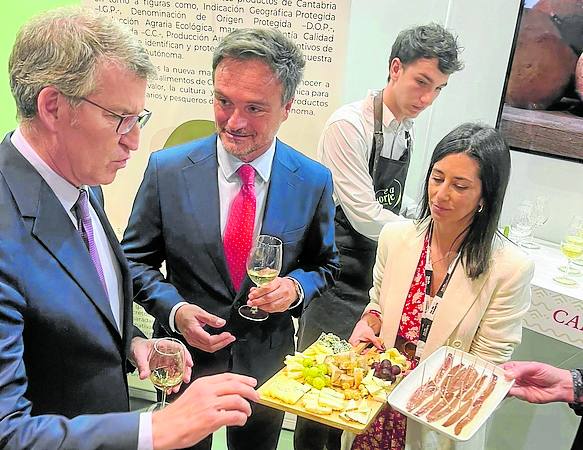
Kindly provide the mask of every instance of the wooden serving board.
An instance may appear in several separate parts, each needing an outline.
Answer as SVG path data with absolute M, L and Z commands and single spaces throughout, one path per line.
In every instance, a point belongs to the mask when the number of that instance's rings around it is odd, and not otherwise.
M 284 368 L 262 385 L 258 390 L 260 398 L 259 403 L 263 405 L 287 412 L 333 427 L 337 428 L 357 434 L 363 433 L 377 416 L 382 406 L 385 404 L 368 398 L 367 402 L 371 410 L 368 423 L 364 424 L 352 421 L 345 420 L 339 416 L 340 411 L 334 411 L 329 415 L 320 415 L 307 411 L 301 406 L 302 400 L 300 399 L 297 403 L 292 405 L 266 395 L 265 392 L 272 384 L 284 379 L 288 379 L 284 372 Z

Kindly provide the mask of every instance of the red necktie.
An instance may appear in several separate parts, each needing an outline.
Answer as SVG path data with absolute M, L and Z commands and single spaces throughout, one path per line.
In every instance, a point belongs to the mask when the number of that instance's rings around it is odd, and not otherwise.
M 242 182 L 241 189 L 231 204 L 228 218 L 224 234 L 224 250 L 227 264 L 234 287 L 238 291 L 246 273 L 246 261 L 251 251 L 255 219 L 256 201 L 254 185 L 255 171 L 251 165 L 245 164 L 239 168 L 237 172 Z

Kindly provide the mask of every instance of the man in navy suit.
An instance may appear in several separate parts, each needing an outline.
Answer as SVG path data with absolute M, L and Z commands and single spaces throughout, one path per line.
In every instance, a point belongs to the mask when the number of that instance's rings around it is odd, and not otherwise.
M 46 13 L 26 24 L 18 34 L 9 63 L 11 86 L 20 122 L 18 128 L 6 136 L 0 146 L 0 447 L 11 449 L 96 449 L 176 448 L 192 445 L 222 425 L 243 424 L 252 410 L 243 396 L 255 401 L 254 380 L 230 374 L 196 381 L 174 405 L 155 413 L 130 413 L 126 373 L 131 364 L 138 368 L 141 379 L 149 375 L 147 357 L 153 341 L 145 339 L 132 324 L 132 287 L 127 262 L 104 213 L 102 192 L 96 185 L 111 183 L 139 144 L 139 130 L 151 115 L 144 107 L 147 78 L 155 73 L 147 53 L 134 36 L 116 21 L 78 9 L 69 8 Z M 189 382 L 192 361 L 189 357 L 183 381 Z
M 331 285 L 339 269 L 337 251 L 334 245 L 332 183 L 330 171 L 277 139 L 275 134 L 288 116 L 305 63 L 298 47 L 277 30 L 241 29 L 231 33 L 217 46 L 213 58 L 214 109 L 217 134 L 152 154 L 141 186 L 138 192 L 122 245 L 130 263 L 137 301 L 157 319 L 154 326 L 155 335 L 180 337 L 188 344 L 194 358 L 194 376 L 230 371 L 256 377 L 260 385 L 282 367 L 285 355 L 294 352 L 294 332 L 292 318 Z M 276 449 L 283 418 L 282 412 L 253 404 L 253 413 L 245 427 L 227 429 L 229 449 Z M 260 234 L 276 236 L 284 243 L 281 276 L 261 287 L 254 287 L 245 272 L 244 264 L 254 238 Z M 270 313 L 266 321 L 252 321 L 239 316 L 238 309 L 244 303 Z M 210 438 L 196 447 L 210 449 Z M 167 267 L 165 276 L 158 270 L 164 261 Z

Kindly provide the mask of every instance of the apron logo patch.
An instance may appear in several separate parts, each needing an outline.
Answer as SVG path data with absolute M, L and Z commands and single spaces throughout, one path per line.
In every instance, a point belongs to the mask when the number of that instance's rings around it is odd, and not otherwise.
M 389 209 L 393 207 L 401 202 L 402 192 L 402 186 L 399 180 L 394 179 L 388 188 L 383 189 L 376 191 L 375 195 L 378 202 L 386 208 Z

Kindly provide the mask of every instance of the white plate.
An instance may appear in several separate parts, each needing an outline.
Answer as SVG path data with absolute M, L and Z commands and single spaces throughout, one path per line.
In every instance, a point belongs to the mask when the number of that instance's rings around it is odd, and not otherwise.
M 421 363 L 398 384 L 388 397 L 388 403 L 395 409 L 412 419 L 417 421 L 434 430 L 444 434 L 451 439 L 458 441 L 466 441 L 470 439 L 494 411 L 499 404 L 506 396 L 514 381 L 507 381 L 504 376 L 504 370 L 475 356 L 450 347 L 441 347 Z M 435 376 L 449 352 L 453 355 L 453 366 L 461 362 L 465 365 L 474 365 L 480 375 L 485 374 L 495 374 L 498 378 L 494 389 L 471 422 L 466 425 L 458 436 L 454 432 L 455 424 L 445 428 L 441 425 L 447 420 L 448 416 L 436 422 L 428 422 L 424 416 L 420 417 L 408 411 L 406 405 L 410 397 L 419 386 Z M 483 386 L 480 392 L 484 391 Z

